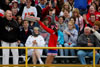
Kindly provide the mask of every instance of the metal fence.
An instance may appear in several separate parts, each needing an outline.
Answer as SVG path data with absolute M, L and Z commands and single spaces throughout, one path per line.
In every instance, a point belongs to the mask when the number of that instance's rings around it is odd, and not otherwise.
M 60 66 L 61 67 L 66 66 L 64 67 L 69 66 L 69 67 L 72 66 L 77 67 L 75 66 L 79 67 L 80 65 L 80 67 L 89 66 L 96 67 L 100 67 L 100 65 L 96 65 L 95 62 L 95 50 L 99 49 L 100 51 L 100 47 L 0 47 L 0 49 L 25 49 L 26 53 L 25 51 L 26 56 L 25 54 L 26 60 L 27 61 L 29 59 L 27 57 L 28 53 L 28 49 L 85 49 L 83 50 L 92 49 L 93 51 L 93 64 L 91 65 L 85 65 L 79 64 L 81 65 L 77 64 L 44 64 L 42 65 L 38 64 L 34 65 L 32 64 L 28 64 L 28 62 L 24 62 L 26 63 L 22 65 L 21 64 L 19 65 L 0 65 L 0 67 L 3 66 L 10 66 L 8 67 L 13 66 L 22 66 L 26 67 L 31 66 Z

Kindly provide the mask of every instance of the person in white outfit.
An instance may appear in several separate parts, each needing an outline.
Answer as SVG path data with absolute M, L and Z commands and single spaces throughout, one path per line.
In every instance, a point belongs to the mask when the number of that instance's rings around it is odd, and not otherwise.
M 26 0 L 26 6 L 24 8 L 22 15 L 22 19 L 24 20 L 26 16 L 30 16 L 31 15 L 37 17 L 37 12 L 36 7 L 31 6 L 32 2 L 32 0 Z
M 25 44 L 27 48 L 28 47 L 44 47 L 45 43 L 44 39 L 39 33 L 39 28 L 38 27 L 34 27 L 33 31 L 34 29 L 34 34 L 29 36 Z M 37 62 L 38 59 L 40 63 L 40 64 L 44 64 L 41 58 L 41 57 L 43 50 L 44 49 L 28 49 L 28 56 L 31 55 L 33 56 L 33 63 L 36 64 Z
M 19 27 L 17 23 L 12 17 L 12 12 L 9 10 L 7 10 L 5 14 L 5 17 L 4 18 L 0 17 L 0 21 L 1 19 L 0 24 L 0 33 L 1 47 L 18 47 L 18 41 L 20 44 L 19 37 Z M 8 65 L 9 63 L 9 57 L 10 49 L 2 49 L 3 56 L 2 63 L 4 65 Z M 11 50 L 13 57 L 13 64 L 16 64 L 17 66 L 19 57 L 18 50 L 19 49 L 11 49 Z

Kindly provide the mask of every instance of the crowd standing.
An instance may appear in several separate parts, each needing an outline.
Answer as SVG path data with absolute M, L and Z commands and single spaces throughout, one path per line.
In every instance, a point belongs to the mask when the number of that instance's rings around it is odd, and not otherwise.
M 100 0 L 0 0 L 0 35 L 1 47 L 100 47 Z M 53 50 L 53 58 L 51 55 L 50 50 L 46 49 L 28 49 L 28 56 L 32 57 L 33 64 L 37 64 L 37 60 L 41 63 L 39 64 L 44 64 L 44 63 L 41 58 L 42 55 L 45 55 L 49 57 L 45 62 L 49 64 L 53 62 L 52 61 L 55 55 L 64 56 L 75 56 L 77 55 L 82 65 L 83 64 L 87 64 L 85 60 L 85 56 L 88 56 L 93 57 L 93 50 L 77 50 L 69 49 L 71 50 L 65 49 L 60 49 L 54 52 Z M 25 56 L 25 50 L 23 49 L 11 49 L 11 50 L 13 57 L 13 64 L 18 64 L 19 62 L 19 56 Z M 9 64 L 9 59 L 10 49 L 2 49 L 2 54 L 3 58 L 2 60 L 2 64 Z M 32 16 L 40 18 L 40 20 L 34 21 L 30 21 L 24 19 L 28 16 Z M 95 62 L 97 65 L 100 58 L 100 54 L 98 49 L 96 52 L 96 57 Z M 58 54 L 56 53 L 59 52 Z M 47 60 L 52 60 L 50 61 Z

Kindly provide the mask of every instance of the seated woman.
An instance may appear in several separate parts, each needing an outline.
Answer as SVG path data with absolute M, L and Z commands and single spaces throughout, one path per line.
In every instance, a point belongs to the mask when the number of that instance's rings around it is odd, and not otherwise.
M 64 39 L 65 43 L 64 46 L 67 47 L 75 47 L 76 45 L 78 34 L 77 29 L 76 31 L 75 26 L 73 22 L 71 21 L 69 22 L 68 23 L 68 28 L 65 29 L 63 33 L 64 33 Z M 75 51 L 71 49 L 70 51 L 72 56 L 75 56 Z M 68 56 L 68 49 L 65 49 L 65 56 Z
M 38 27 L 34 27 L 34 34 L 29 36 L 27 40 L 25 45 L 27 46 L 25 47 L 44 47 L 45 42 L 43 37 L 39 34 L 39 28 Z M 40 63 L 40 64 L 44 64 L 41 58 L 41 57 L 43 50 L 44 49 L 28 49 L 28 57 L 29 55 L 33 56 L 33 62 L 35 65 L 38 59 Z

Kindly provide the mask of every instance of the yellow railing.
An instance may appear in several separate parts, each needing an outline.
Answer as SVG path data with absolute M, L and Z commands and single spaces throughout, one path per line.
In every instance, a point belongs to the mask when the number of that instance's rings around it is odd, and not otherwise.
M 100 67 L 100 65 L 95 65 L 95 51 L 96 49 L 100 49 L 100 47 L 0 47 L 0 49 L 25 49 L 26 53 L 26 61 L 27 61 L 28 49 L 84 49 L 84 50 L 88 49 L 92 49 L 93 51 L 93 67 L 97 67 L 95 66 Z M 3 66 L 22 66 L 26 67 L 31 66 L 63 66 L 61 67 L 66 66 L 78 66 L 76 67 L 81 66 L 79 67 L 86 66 L 92 66 L 90 65 L 74 65 L 70 64 L 72 65 L 66 64 L 52 64 L 46 65 L 48 64 L 40 65 L 39 64 L 33 65 L 29 65 L 28 62 L 26 62 L 25 65 L 0 65 L 0 67 Z

